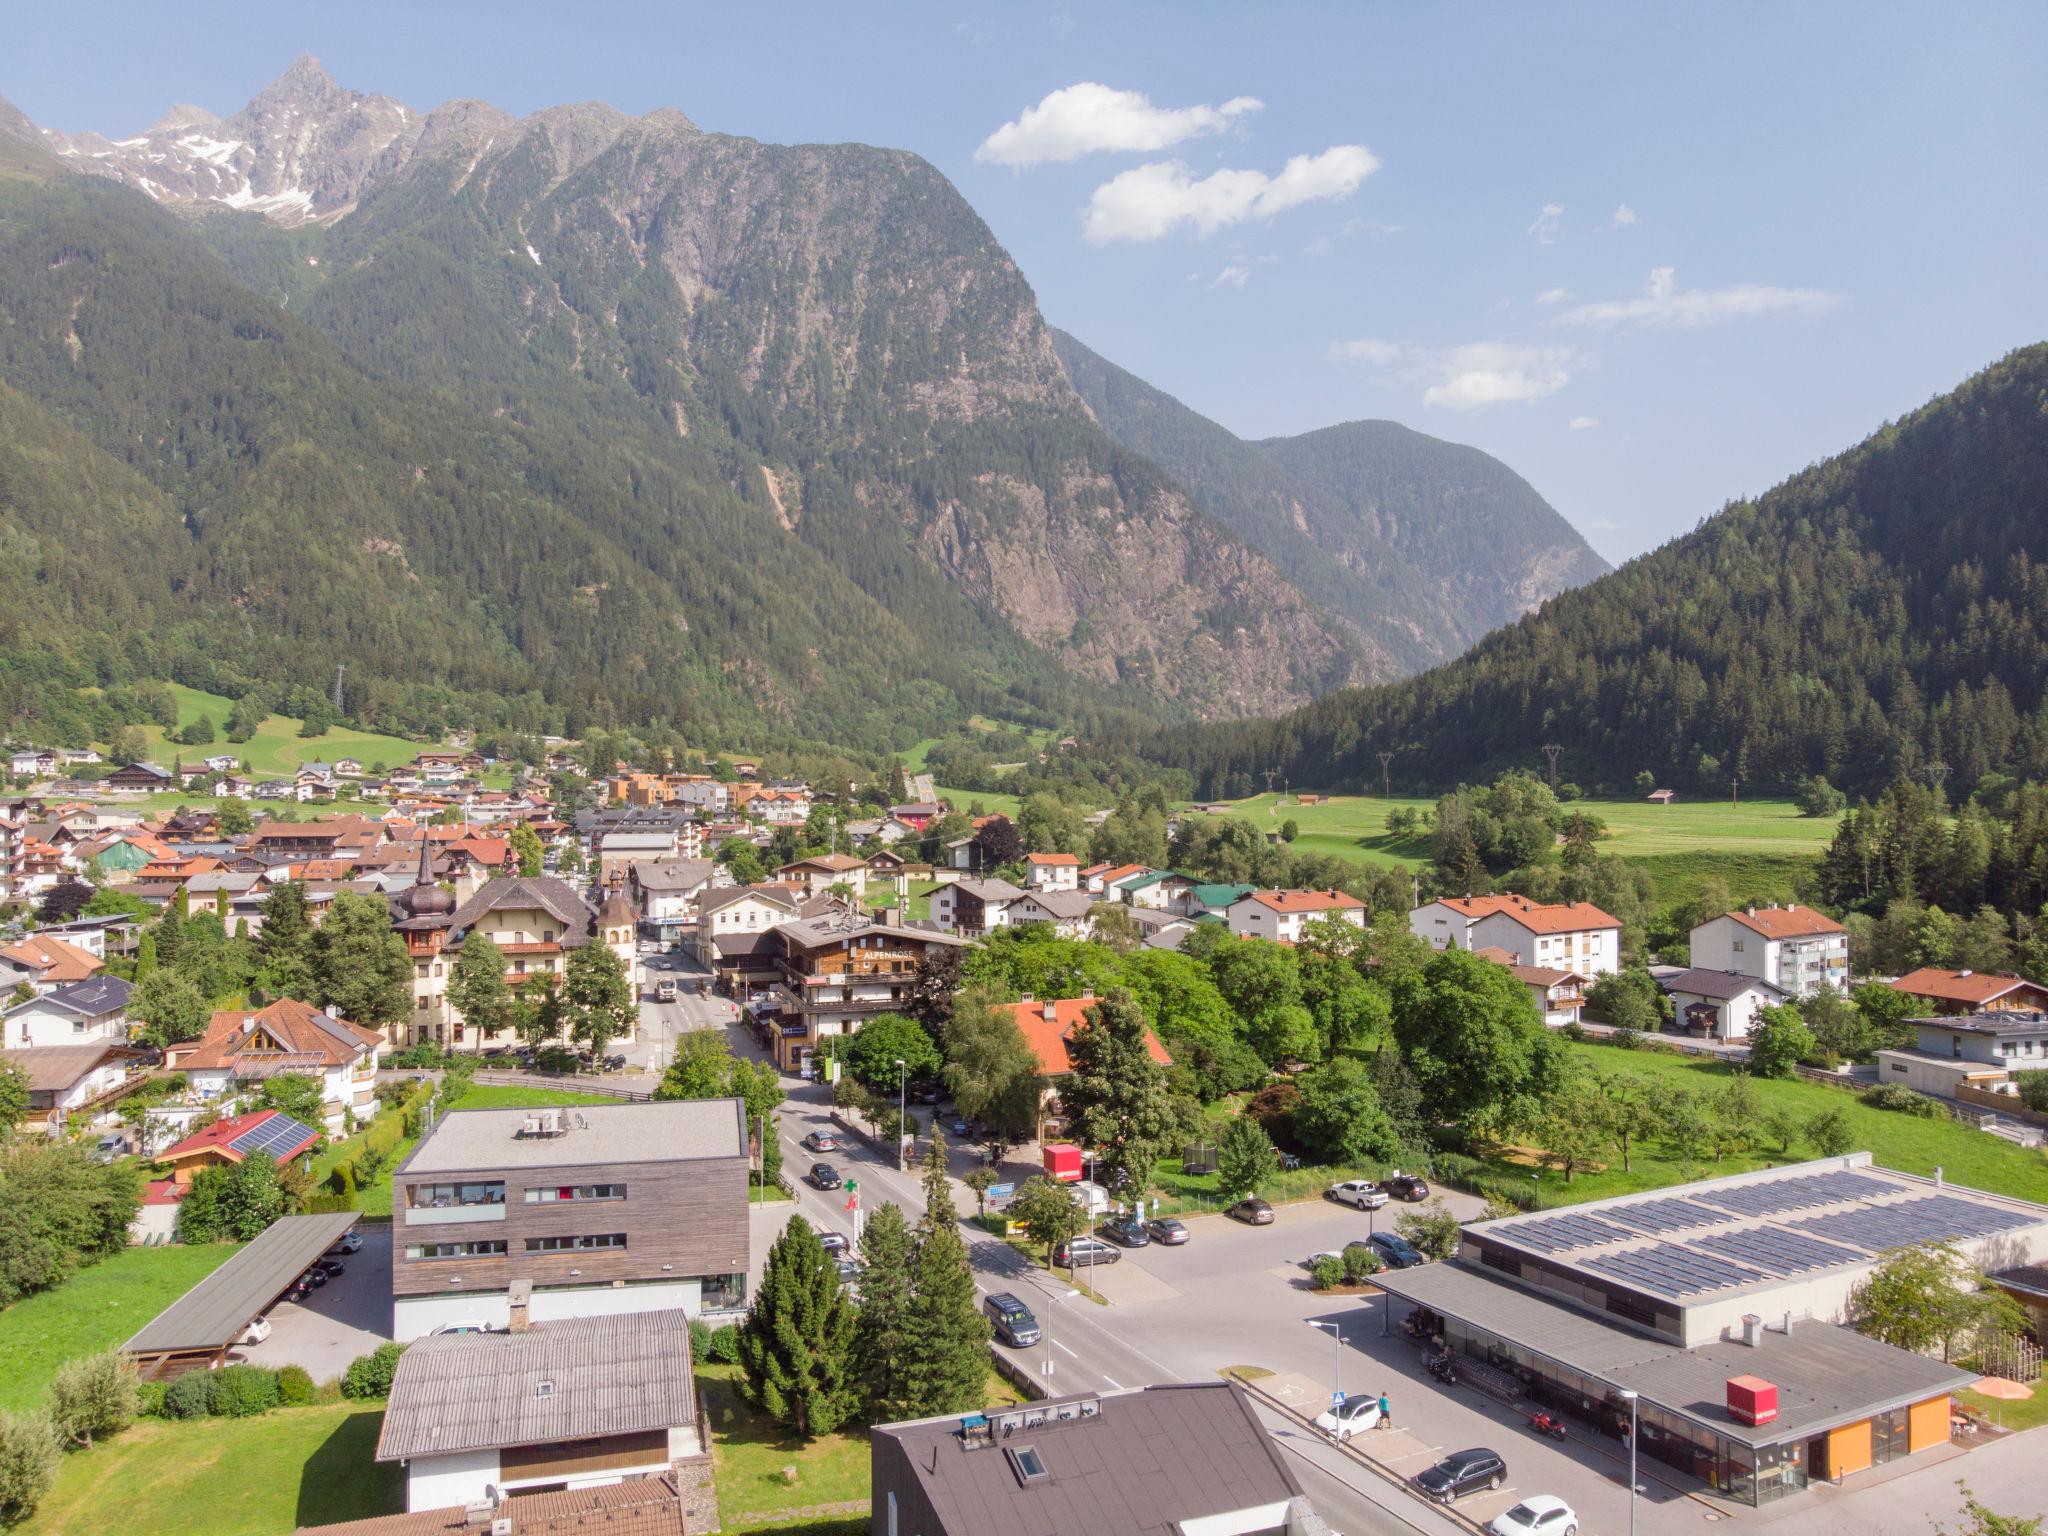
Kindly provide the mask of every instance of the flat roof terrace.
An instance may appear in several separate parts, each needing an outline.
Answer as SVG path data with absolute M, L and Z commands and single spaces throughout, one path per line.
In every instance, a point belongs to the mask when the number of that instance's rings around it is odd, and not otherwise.
M 616 1164 L 620 1165 L 741 1157 L 748 1151 L 740 1099 L 731 1098 L 589 1106 L 577 1108 L 453 1110 L 440 1119 L 399 1170 L 406 1176 L 449 1173 Z

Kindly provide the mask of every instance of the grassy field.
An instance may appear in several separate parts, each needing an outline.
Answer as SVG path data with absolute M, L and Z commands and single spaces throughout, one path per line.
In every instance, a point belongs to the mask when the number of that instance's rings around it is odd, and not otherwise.
M 35 1514 L 12 1530 L 19 1536 L 90 1536 L 104 1532 L 148 1532 L 152 1536 L 278 1536 L 301 1526 L 359 1519 L 403 1510 L 403 1470 L 395 1464 L 379 1465 L 373 1458 L 383 1410 L 354 1404 L 276 1410 L 260 1417 L 177 1423 L 146 1419 L 90 1450 L 67 1455 L 55 1484 Z
M 2048 1157 L 1946 1118 L 1929 1120 L 1863 1105 L 1853 1093 L 1811 1082 L 1757 1080 L 1754 1085 L 1764 1109 L 1789 1109 L 1803 1120 L 1838 1107 L 1846 1114 L 1856 1150 L 1869 1150 L 1878 1166 L 1929 1176 L 1938 1165 L 1954 1183 L 2038 1201 L 2048 1201 Z M 1578 1174 L 1568 1186 L 1556 1171 L 1540 1172 L 1540 1188 L 1547 1203 L 1574 1203 L 1684 1182 L 1685 1173 L 1663 1144 L 1654 1141 L 1635 1149 L 1630 1172 L 1623 1172 L 1618 1158 L 1598 1171 Z M 1732 1069 L 1719 1062 L 1667 1053 L 1582 1044 L 1570 1048 L 1588 1066 L 1600 1072 L 1627 1072 L 1665 1088 L 1714 1093 L 1727 1083 Z M 1715 1177 L 1817 1156 L 1811 1147 L 1796 1141 L 1788 1156 L 1732 1155 L 1699 1168 L 1697 1177 Z M 1534 1170 L 1526 1160 L 1510 1158 L 1496 1161 L 1494 1171 L 1503 1178 L 1527 1179 Z
M 192 1247 L 130 1248 L 77 1272 L 65 1283 L 29 1297 L 0 1312 L 0 1395 L 0 1409 L 19 1410 L 40 1404 L 48 1382 L 61 1363 L 119 1345 L 238 1250 L 238 1244 L 217 1244 Z
M 267 719 L 247 743 L 228 743 L 223 729 L 233 701 L 172 683 L 170 687 L 178 702 L 180 732 L 203 714 L 214 722 L 217 740 L 208 746 L 187 746 L 168 740 L 168 733 L 155 725 L 141 727 L 149 758 L 167 767 L 181 755 L 190 763 L 211 755 L 232 752 L 249 761 L 252 773 L 259 777 L 282 777 L 308 761 L 332 762 L 341 757 L 355 757 L 368 766 L 379 761 L 390 767 L 409 761 L 431 745 L 338 727 L 319 737 L 301 739 L 299 719 L 275 715 Z
M 973 791 L 936 786 L 938 796 L 964 814 L 1004 815 L 1015 819 L 1021 804 L 1020 796 L 984 791 Z

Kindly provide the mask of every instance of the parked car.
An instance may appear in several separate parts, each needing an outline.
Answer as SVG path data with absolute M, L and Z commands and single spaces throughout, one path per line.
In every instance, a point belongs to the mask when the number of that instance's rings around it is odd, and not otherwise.
M 1421 1176 L 1397 1174 L 1385 1181 L 1384 1187 L 1394 1198 L 1411 1203 L 1421 1202 L 1429 1198 L 1431 1191 L 1425 1180 Z
M 308 1285 L 315 1288 L 324 1287 L 330 1277 L 317 1265 L 304 1273 L 300 1278 L 300 1285 Z
M 236 1341 L 241 1344 L 259 1344 L 267 1340 L 272 1331 L 272 1325 L 266 1316 L 258 1316 L 251 1321 Z
M 1341 1407 L 1334 1407 L 1318 1415 L 1315 1420 L 1316 1427 L 1340 1442 L 1348 1439 L 1360 1431 L 1376 1428 L 1381 1418 L 1377 1397 L 1369 1394 L 1347 1399 Z
M 1480 1488 L 1497 1489 L 1506 1481 L 1505 1463 L 1498 1454 L 1488 1449 L 1476 1448 L 1454 1453 L 1416 1476 L 1415 1482 L 1424 1493 L 1444 1504 L 1449 1504 L 1462 1495 Z
M 846 1254 L 850 1251 L 850 1241 L 845 1234 L 825 1228 L 817 1233 L 820 1244 L 829 1256 L 838 1256 Z
M 614 1054 L 606 1056 L 603 1065 L 606 1071 L 623 1071 L 627 1065 L 627 1058 L 622 1054 Z
M 362 1238 L 357 1232 L 349 1231 L 327 1249 L 329 1255 L 352 1255 L 361 1250 Z
M 807 1175 L 808 1181 L 818 1190 L 833 1190 L 842 1187 L 842 1178 L 836 1169 L 829 1163 L 820 1162 L 813 1164 Z
M 926 1083 L 913 1085 L 910 1094 L 912 1102 L 922 1105 L 938 1105 L 943 1097 L 941 1089 L 935 1084 Z
M 1151 1239 L 1144 1222 L 1134 1215 L 1126 1214 L 1114 1217 L 1100 1224 L 1098 1233 L 1123 1247 L 1132 1248 L 1148 1246 Z
M 1578 1528 L 1575 1511 L 1561 1499 L 1548 1495 L 1534 1495 L 1526 1498 L 1496 1517 L 1487 1528 L 1495 1536 L 1576 1536 Z
M 301 1304 L 309 1298 L 313 1288 L 309 1282 L 301 1277 L 291 1284 L 283 1294 L 282 1300 Z
M 322 1272 L 330 1279 L 338 1278 L 346 1272 L 346 1266 L 340 1258 L 325 1257 L 316 1262 L 315 1268 Z
M 1275 1152 L 1276 1159 L 1281 1167 L 1286 1170 L 1297 1170 L 1302 1166 L 1300 1157 L 1293 1153 L 1285 1151 L 1276 1147 Z
M 970 1126 L 967 1120 L 956 1116 L 951 1121 L 948 1127 L 948 1134 L 958 1138 L 967 1138 L 970 1133 Z
M 1226 1215 L 1250 1225 L 1267 1225 L 1274 1223 L 1275 1215 L 1273 1208 L 1267 1201 L 1257 1198 L 1247 1198 L 1227 1208 Z
M 1156 1218 L 1146 1222 L 1146 1230 L 1153 1242 L 1165 1246 L 1177 1246 L 1186 1244 L 1191 1236 L 1185 1225 L 1175 1218 Z
M 463 1319 L 444 1324 L 432 1330 L 435 1336 L 485 1334 L 495 1331 L 488 1323 L 480 1319 Z
M 1006 1345 L 1022 1348 L 1037 1344 L 1042 1339 L 1042 1333 L 1033 1313 L 1019 1298 L 1009 1293 L 993 1293 L 984 1300 L 983 1309 L 997 1338 Z
M 857 1261 L 848 1257 L 841 1257 L 836 1261 L 838 1276 L 842 1285 L 857 1285 L 863 1272 L 863 1266 Z
M 1113 1264 L 1121 1260 L 1121 1250 L 1109 1243 L 1093 1237 L 1077 1237 L 1056 1244 L 1051 1262 L 1057 1267 L 1074 1268 Z
M 1377 1232 L 1369 1236 L 1368 1243 L 1388 1268 L 1401 1269 L 1421 1266 L 1428 1262 L 1426 1256 L 1404 1237 L 1392 1232 Z
M 1358 1179 L 1339 1182 L 1326 1191 L 1326 1198 L 1364 1210 L 1377 1210 L 1385 1206 L 1389 1199 L 1388 1193 L 1371 1180 Z
M 809 1150 L 816 1152 L 831 1152 L 839 1150 L 840 1144 L 837 1136 L 828 1131 L 814 1130 L 803 1138 L 802 1145 Z

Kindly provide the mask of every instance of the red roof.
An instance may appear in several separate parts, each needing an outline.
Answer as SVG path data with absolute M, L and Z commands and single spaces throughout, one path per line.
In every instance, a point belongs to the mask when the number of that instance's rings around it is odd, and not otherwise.
M 33 935 L 0 949 L 0 957 L 40 973 L 37 980 L 54 983 L 84 980 L 104 969 L 104 963 L 89 952 L 62 939 Z
M 245 1154 L 232 1148 L 228 1143 L 275 1118 L 284 1118 L 275 1109 L 266 1109 L 249 1114 L 225 1118 L 179 1142 L 160 1155 L 164 1160 L 175 1160 L 211 1150 L 228 1162 L 240 1162 Z M 313 1147 L 318 1140 L 318 1132 L 307 1130 L 302 1141 L 276 1149 L 272 1154 L 277 1162 L 285 1163 Z
M 1726 916 L 1773 940 L 1843 932 L 1841 925 L 1813 908 L 1788 904 L 1782 907 L 1755 908 L 1731 911 Z
M 1039 1059 L 1042 1072 L 1048 1076 L 1060 1076 L 1073 1071 L 1067 1041 L 1099 999 L 1088 997 L 1058 1000 L 1028 1000 L 1002 1005 L 1013 1013 L 1025 1038 Z M 1155 1061 L 1164 1066 L 1172 1066 L 1172 1058 L 1149 1027 L 1146 1032 L 1147 1049 Z
M 1620 921 L 1590 903 L 1573 901 L 1551 904 L 1535 903 L 1519 895 L 1510 893 L 1501 895 L 1440 898 L 1442 904 L 1473 920 L 1503 914 L 1534 934 L 1554 934 L 1620 927 Z
M 2043 991 L 2037 985 L 2016 975 L 1952 970 L 1923 966 L 1889 983 L 1894 990 L 1909 995 L 1982 1006 L 2018 990 Z
M 1079 866 L 1078 856 L 1064 853 L 1032 853 L 1027 855 L 1027 863 L 1060 866 L 1072 865 Z
M 1362 909 L 1365 904 L 1357 898 L 1336 890 L 1309 891 L 1305 890 L 1265 890 L 1250 893 L 1247 898 L 1279 913 L 1301 913 L 1339 910 Z

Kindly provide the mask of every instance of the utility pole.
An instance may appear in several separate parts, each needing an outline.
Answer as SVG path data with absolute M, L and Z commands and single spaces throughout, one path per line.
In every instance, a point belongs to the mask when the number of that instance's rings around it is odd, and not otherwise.
M 1557 788 L 1557 762 L 1562 749 L 1561 743 L 1545 743 L 1541 748 L 1548 761 L 1548 780 L 1550 789 L 1554 795 Z
M 1266 782 L 1267 793 L 1271 794 L 1273 790 L 1273 783 L 1279 772 L 1276 768 L 1270 767 L 1262 772 Z
M 1738 786 L 1739 782 L 1739 775 L 1731 775 L 1731 809 L 1738 804 L 1739 798 Z
M 1381 750 L 1376 755 L 1383 772 L 1383 798 L 1391 798 L 1390 781 L 1390 766 L 1394 753 L 1390 751 Z
M 346 667 L 345 663 L 337 665 L 337 674 L 333 694 L 333 705 L 337 714 L 345 714 L 344 703 L 344 679 Z
M 1931 785 L 1938 798 L 1941 793 L 1943 785 L 1951 770 L 1945 762 L 1936 761 L 1929 764 L 1926 770 Z

